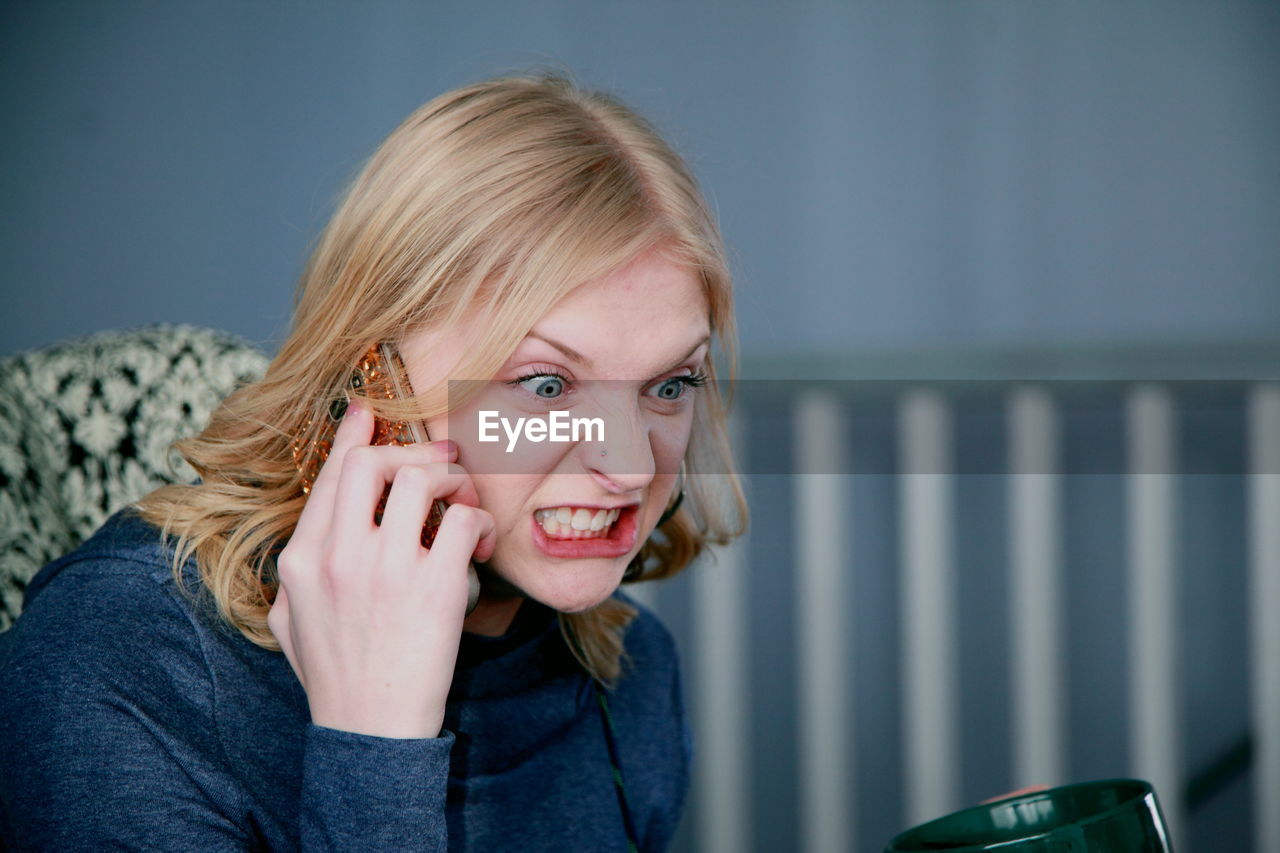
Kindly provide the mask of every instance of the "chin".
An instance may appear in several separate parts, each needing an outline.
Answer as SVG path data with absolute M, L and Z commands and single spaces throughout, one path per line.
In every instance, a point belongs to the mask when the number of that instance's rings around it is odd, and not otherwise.
M 546 606 L 562 613 L 580 613 L 591 609 L 609 598 L 619 587 L 626 564 L 619 561 L 619 565 L 583 566 L 579 569 L 570 569 L 564 566 L 537 574 L 532 578 L 518 580 L 518 585 L 526 595 Z

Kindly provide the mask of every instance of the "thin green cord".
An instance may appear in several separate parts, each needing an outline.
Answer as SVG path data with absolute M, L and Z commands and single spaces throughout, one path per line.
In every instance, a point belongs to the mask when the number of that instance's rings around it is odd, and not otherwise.
M 605 725 L 605 733 L 615 787 L 623 817 L 625 830 L 627 835 L 629 853 L 638 853 L 636 835 L 618 757 L 616 734 L 610 709 L 603 688 L 598 679 L 592 679 L 597 699 Z

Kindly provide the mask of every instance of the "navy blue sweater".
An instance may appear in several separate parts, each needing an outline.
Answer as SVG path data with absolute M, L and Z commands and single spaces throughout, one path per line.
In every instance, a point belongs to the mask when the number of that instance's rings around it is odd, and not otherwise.
M 431 740 L 382 738 L 324 728 L 311 723 L 305 694 L 283 655 L 259 648 L 178 591 L 156 529 L 134 516 L 120 513 L 75 552 L 44 568 L 29 585 L 23 616 L 0 639 L 0 838 L 13 849 L 80 850 L 120 847 L 156 850 L 626 850 L 626 837 L 601 718 L 590 680 L 574 662 L 560 635 L 553 611 L 528 600 L 508 632 L 497 639 L 464 633 L 442 733 Z M 624 641 L 630 664 L 608 698 L 617 734 L 620 763 L 642 850 L 665 850 L 676 828 L 689 780 L 690 744 L 684 716 L 677 656 L 670 636 L 651 613 L 641 608 Z M 190 589 L 199 585 L 193 566 L 187 566 Z

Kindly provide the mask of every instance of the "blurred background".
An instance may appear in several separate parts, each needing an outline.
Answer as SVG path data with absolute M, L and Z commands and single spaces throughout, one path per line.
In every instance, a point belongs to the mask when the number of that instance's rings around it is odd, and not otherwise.
M 295 279 L 343 184 L 403 116 L 436 93 L 504 71 L 551 65 L 619 96 L 653 120 L 689 160 L 718 212 L 736 273 L 744 378 L 784 381 L 745 385 L 735 427 L 754 516 L 749 539 L 645 595 L 678 637 L 698 749 L 698 779 L 678 841 L 678 850 L 877 850 L 904 826 L 1022 785 L 1139 774 L 1154 781 L 1184 850 L 1280 850 L 1280 641 L 1263 616 L 1278 608 L 1280 407 L 1274 380 L 1280 368 L 1280 3 L 1238 0 L 601 3 L 569 0 L 457 3 L 9 2 L 0 7 L 0 289 L 0 355 L 104 329 L 181 321 L 233 331 L 271 352 L 285 334 Z

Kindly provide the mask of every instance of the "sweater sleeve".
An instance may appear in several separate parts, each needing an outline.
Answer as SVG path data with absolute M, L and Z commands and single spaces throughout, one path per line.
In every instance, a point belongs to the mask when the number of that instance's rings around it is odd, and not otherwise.
M 303 850 L 403 850 L 411 846 L 414 850 L 445 851 L 447 847 L 447 828 L 444 815 L 450 751 L 456 736 L 444 730 L 439 738 L 399 740 L 358 734 L 309 724 L 306 737 L 300 829 Z M 396 772 L 405 768 L 418 768 L 419 772 Z
M 244 789 L 224 748 L 214 707 L 218 694 L 198 628 L 173 595 L 143 573 L 69 572 L 44 588 L 11 630 L 0 637 L 0 839 L 19 850 L 126 849 L 231 851 L 263 847 Z M 445 793 L 452 736 L 419 740 L 386 739 L 308 726 L 303 744 L 293 843 L 305 850 L 446 849 Z M 242 731 L 232 737 L 263 736 Z

